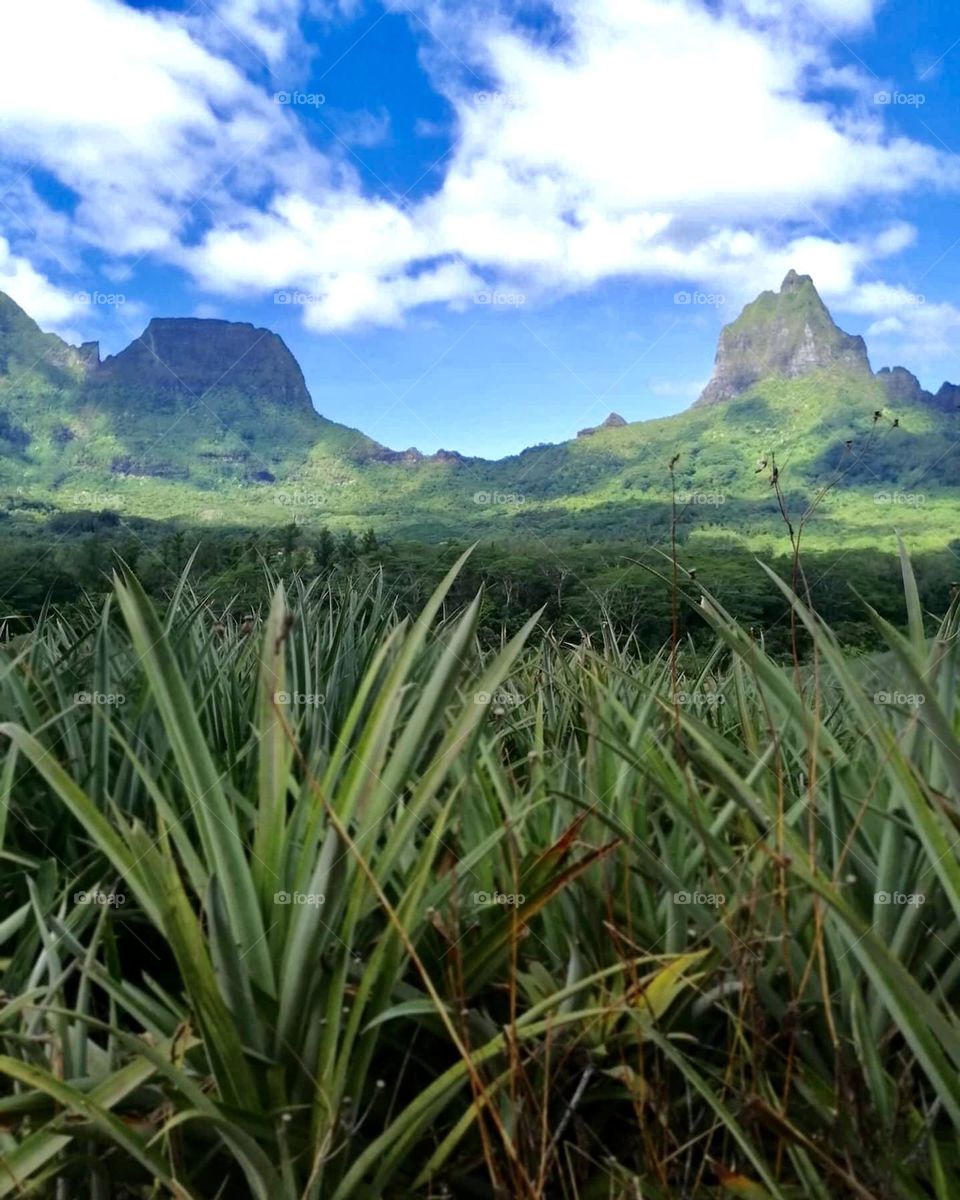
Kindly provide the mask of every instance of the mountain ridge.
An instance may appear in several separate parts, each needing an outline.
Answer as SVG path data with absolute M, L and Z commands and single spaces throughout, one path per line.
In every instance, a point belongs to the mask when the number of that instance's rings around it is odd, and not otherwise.
M 871 370 L 863 341 L 838 330 L 809 278 L 792 274 L 779 293 L 764 293 L 737 318 L 721 359 L 724 396 L 664 418 L 629 423 L 616 412 L 564 442 L 536 446 L 496 461 L 449 451 L 393 450 L 316 412 L 298 364 L 280 337 L 246 323 L 158 317 L 128 347 L 101 362 L 95 343 L 74 347 L 46 333 L 8 298 L 0 300 L 0 464 L 0 522 L 30 514 L 91 507 L 178 521 L 372 525 L 429 541 L 457 535 L 623 537 L 661 536 L 673 489 L 696 512 L 698 524 L 732 537 L 772 536 L 780 516 L 760 464 L 788 461 L 787 483 L 810 499 L 828 478 L 834 494 L 819 509 L 826 524 L 832 507 L 871 544 L 889 535 L 893 511 L 870 498 L 881 484 L 898 497 L 923 484 L 936 464 L 936 486 L 953 489 L 960 476 L 955 384 L 927 393 L 904 367 Z M 898 499 L 897 525 L 924 528 L 921 510 Z M 786 331 L 764 348 L 763 330 Z M 755 380 L 772 365 L 782 370 Z
M 232 388 L 282 410 L 327 421 L 315 406 L 298 362 L 279 334 L 251 323 L 192 317 L 153 317 L 142 333 L 119 352 L 101 360 L 98 342 L 90 341 L 74 346 L 43 330 L 17 303 L 0 291 L 0 376 L 5 375 L 11 337 L 29 348 L 23 355 L 95 390 L 101 399 L 114 392 L 132 388 L 150 394 L 157 409 L 166 412 L 180 404 L 200 403 L 219 389 Z M 790 269 L 777 292 L 764 291 L 721 331 L 712 376 L 691 408 L 711 407 L 744 394 L 768 378 L 800 378 L 823 369 L 879 381 L 890 402 L 922 402 L 949 414 L 960 410 L 960 386 L 946 380 L 935 394 L 923 389 L 915 375 L 902 365 L 872 370 L 864 338 L 846 333 L 834 322 L 811 278 Z M 445 448 L 428 455 L 415 448 L 391 449 L 357 430 L 359 459 L 390 465 L 493 463 L 512 459 L 489 460 Z M 589 438 L 601 431 L 636 424 L 613 412 L 601 424 L 576 431 L 575 439 Z

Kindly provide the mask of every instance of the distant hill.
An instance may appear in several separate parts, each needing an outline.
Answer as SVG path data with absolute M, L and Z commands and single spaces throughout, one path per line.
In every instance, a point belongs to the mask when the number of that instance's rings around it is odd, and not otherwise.
M 655 540 L 663 536 L 677 491 L 682 537 L 765 546 L 784 532 L 769 476 L 775 460 L 790 502 L 799 513 L 826 483 L 831 486 L 810 536 L 825 546 L 890 544 L 895 525 L 928 547 L 955 538 L 960 479 L 960 387 L 947 383 L 932 395 L 903 366 L 872 371 L 864 341 L 837 328 L 809 276 L 789 272 L 778 292 L 764 292 L 721 332 L 713 376 L 696 404 L 684 414 L 631 424 L 616 414 L 559 445 L 539 446 L 494 463 L 445 450 L 431 456 L 385 448 L 358 430 L 330 421 L 317 413 L 297 361 L 277 334 L 240 322 L 157 317 L 129 347 L 102 362 L 95 342 L 73 348 L 40 327 L 8 297 L 0 294 L 0 501 L 10 519 L 33 520 L 51 511 L 89 508 L 196 523 L 288 523 L 374 528 L 429 540 L 463 536 Z

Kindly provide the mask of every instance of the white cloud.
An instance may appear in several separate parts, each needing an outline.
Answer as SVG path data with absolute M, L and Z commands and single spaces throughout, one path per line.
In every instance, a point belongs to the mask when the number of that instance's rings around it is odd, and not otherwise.
M 954 346 L 960 327 L 960 310 L 951 303 L 929 302 L 923 294 L 910 292 L 907 288 L 879 283 L 868 283 L 855 288 L 844 303 L 844 309 L 874 317 L 867 329 L 867 336 L 882 341 L 881 349 L 889 353 L 891 340 L 897 353 L 908 361 L 922 363 L 928 359 L 946 356 L 957 358 Z
M 12 7 L 4 16 L 4 37 L 0 46 L 0 154 L 27 169 L 38 165 L 78 196 L 72 235 L 117 256 L 153 253 L 172 257 L 192 218 L 207 219 L 246 191 L 272 184 L 276 172 L 292 167 L 291 175 L 317 182 L 326 167 L 323 158 L 310 150 L 290 112 L 274 102 L 271 93 L 251 83 L 226 57 L 210 52 L 176 16 L 132 10 L 114 0 L 42 0 Z
M 291 38 L 296 36 L 297 20 L 302 6 L 300 0 L 222 0 L 213 10 L 202 5 L 199 18 L 207 24 L 207 36 L 229 53 L 230 49 L 229 38 L 235 38 L 265 60 L 265 64 L 272 66 L 284 60 L 289 52 Z
M 56 286 L 45 276 L 37 271 L 27 260 L 12 253 L 8 241 L 0 235 L 0 290 L 7 294 L 43 327 L 63 331 L 69 330 L 71 321 L 83 312 L 83 303 L 72 294 Z
M 867 28 L 876 9 L 872 0 L 739 0 L 708 7 L 704 0 L 552 0 L 565 36 L 549 44 L 486 6 L 423 0 L 418 14 L 438 37 L 426 61 L 435 86 L 453 106 L 455 144 L 441 166 L 442 184 L 415 204 L 371 194 L 333 144 L 319 152 L 294 107 L 273 103 L 275 81 L 248 63 L 250 50 L 273 70 L 305 53 L 295 25 L 309 0 L 225 0 L 187 16 L 128 8 L 114 0 L 34 0 L 7 13 L 0 57 L 0 153 L 15 162 L 36 161 L 78 197 L 71 225 L 55 213 L 47 223 L 52 239 L 97 246 L 111 258 L 102 268 L 120 278 L 122 263 L 146 254 L 184 268 L 212 295 L 241 295 L 294 287 L 313 297 L 302 309 L 310 327 L 331 331 L 369 322 L 395 324 L 421 304 L 466 304 L 481 283 L 521 288 L 530 299 L 575 291 L 616 276 L 701 285 L 737 301 L 777 282 L 789 266 L 813 274 L 825 295 L 879 322 L 895 316 L 902 297 L 863 290 L 875 264 L 909 247 L 917 231 L 901 221 L 855 239 L 844 232 L 851 208 L 933 187 L 960 187 L 960 170 L 939 148 L 888 133 L 884 108 L 864 103 L 869 74 L 831 61 L 831 32 Z M 383 115 L 352 114 L 352 141 L 368 145 L 387 133 Z M 811 98 L 811 85 L 850 92 L 843 108 Z M 353 6 L 314 2 L 323 16 Z
M 344 272 L 334 277 L 327 286 L 322 300 L 306 307 L 305 316 L 307 326 L 321 332 L 343 330 L 360 323 L 371 322 L 387 325 L 400 325 L 407 311 L 425 304 L 458 302 L 483 287 L 483 281 L 461 263 L 447 263 L 412 277 L 406 274 L 385 278 L 362 272 Z

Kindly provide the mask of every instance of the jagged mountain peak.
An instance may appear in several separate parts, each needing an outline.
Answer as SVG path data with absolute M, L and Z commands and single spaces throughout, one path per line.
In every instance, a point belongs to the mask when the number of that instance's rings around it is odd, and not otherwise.
M 712 377 L 697 402 L 697 406 L 711 405 L 737 396 L 769 377 L 795 378 L 820 370 L 840 369 L 865 378 L 872 375 L 865 344 L 861 337 L 847 334 L 836 325 L 810 277 L 791 269 L 784 278 L 779 292 L 765 291 L 745 307 L 735 321 L 725 326 L 721 333 Z
M 819 295 L 816 291 L 812 276 L 805 274 L 799 274 L 795 269 L 791 268 L 787 273 L 782 282 L 780 290 L 780 294 L 785 294 L 802 291 L 808 288 L 813 290 L 819 301 Z
M 960 410 L 960 386 L 945 381 L 935 394 L 923 389 L 918 379 L 912 372 L 901 366 L 881 368 L 876 375 L 876 379 L 883 387 L 888 398 L 892 403 L 903 402 L 927 404 L 946 413 L 954 413 Z

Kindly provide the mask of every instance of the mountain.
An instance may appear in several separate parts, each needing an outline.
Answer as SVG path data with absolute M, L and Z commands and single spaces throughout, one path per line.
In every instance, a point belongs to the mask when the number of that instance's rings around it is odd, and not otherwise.
M 605 420 L 598 426 L 584 428 L 577 432 L 577 438 L 589 437 L 603 429 L 616 428 L 622 428 L 627 424 L 626 420 L 619 414 L 615 412 L 611 412 Z
M 177 396 L 188 404 L 220 389 L 233 389 L 289 411 L 313 412 L 313 405 L 298 363 L 278 334 L 246 323 L 190 318 L 151 319 L 145 331 L 123 351 L 100 364 L 90 373 L 95 381 L 148 393 L 154 403 L 167 403 Z
M 932 395 L 903 366 L 872 372 L 863 341 L 838 329 L 809 277 L 789 272 L 778 292 L 764 292 L 721 332 L 713 377 L 698 401 L 685 413 L 646 422 L 627 422 L 616 412 L 563 444 L 538 446 L 494 463 L 443 450 L 434 455 L 388 449 L 356 429 L 330 421 L 316 411 L 299 366 L 279 336 L 245 323 L 158 317 L 123 351 L 102 361 L 95 343 L 74 347 L 43 331 L 10 298 L 0 295 L 0 522 L 13 529 L 59 510 L 108 509 L 125 516 L 217 524 L 364 527 L 426 541 L 467 536 L 523 539 L 630 540 L 662 544 L 678 497 L 682 540 L 743 543 L 757 549 L 780 542 L 784 530 L 769 465 L 776 460 L 792 511 L 801 511 L 829 484 L 810 537 L 830 546 L 891 544 L 894 525 L 928 545 L 954 538 L 960 463 L 960 387 L 947 383 Z
M 0 291 L 0 377 L 12 378 L 18 372 L 35 371 L 49 379 L 59 381 L 74 378 L 85 369 L 97 352 L 96 342 L 85 343 L 79 348 L 70 346 L 54 334 L 44 332 L 9 296 Z
M 842 370 L 852 375 L 867 378 L 872 374 L 863 338 L 844 333 L 834 322 L 809 276 L 789 270 L 778 293 L 766 291 L 745 307 L 737 319 L 722 329 L 712 377 L 695 404 L 702 406 L 715 404 L 746 392 L 755 384 L 772 377 L 798 378 L 819 370 Z
M 893 403 L 905 401 L 930 405 L 946 413 L 957 413 L 960 409 L 960 386 L 945 381 L 935 395 L 922 388 L 917 378 L 904 367 L 898 366 L 891 368 L 881 368 L 876 377 L 883 387 L 888 399 Z

